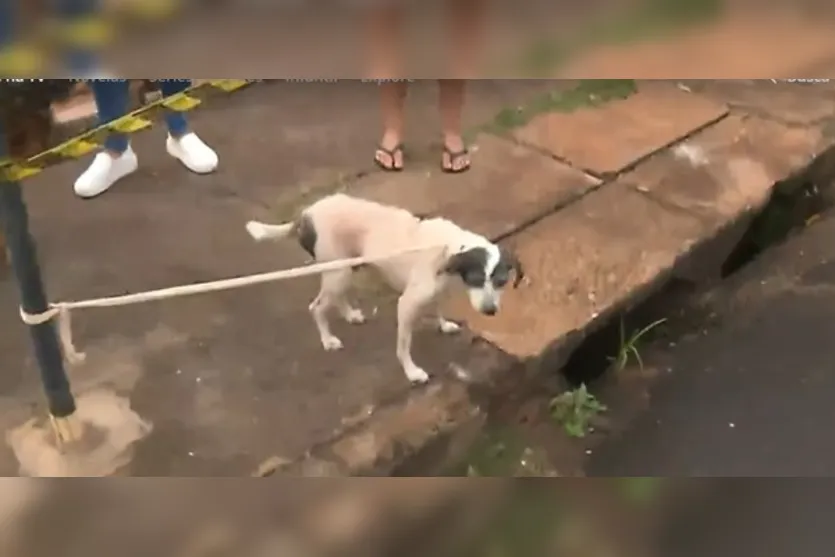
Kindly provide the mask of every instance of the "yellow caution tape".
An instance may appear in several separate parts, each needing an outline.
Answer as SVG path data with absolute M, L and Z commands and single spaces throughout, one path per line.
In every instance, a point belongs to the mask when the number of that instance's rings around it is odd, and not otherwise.
M 98 148 L 98 145 L 92 142 L 80 139 L 76 142 L 62 145 L 57 148 L 57 152 L 62 156 L 66 158 L 79 158 L 92 152 Z
M 200 100 L 182 93 L 168 97 L 167 99 L 163 99 L 162 104 L 167 108 L 179 112 L 184 112 L 192 109 L 199 105 L 201 101 Z
M 68 160 L 79 158 L 99 149 L 109 133 L 114 132 L 126 134 L 132 134 L 149 128 L 169 110 L 183 112 L 191 110 L 217 94 L 227 94 L 241 89 L 252 83 L 246 80 L 223 79 L 210 81 L 197 85 L 193 85 L 180 93 L 160 99 L 131 112 L 120 118 L 82 133 L 58 145 L 24 160 L 0 160 L 0 175 L 7 181 L 20 181 L 36 174 L 46 168 Z

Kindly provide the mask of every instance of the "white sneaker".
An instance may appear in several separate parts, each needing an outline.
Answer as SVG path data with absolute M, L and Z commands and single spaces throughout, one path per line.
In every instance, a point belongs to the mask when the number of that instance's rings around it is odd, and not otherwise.
M 214 171 L 218 165 L 218 155 L 208 146 L 193 132 L 189 132 L 177 139 L 173 138 L 170 134 L 167 138 L 166 145 L 167 152 L 173 157 L 181 161 L 183 165 L 193 172 L 200 174 L 205 174 Z
M 93 161 L 86 171 L 79 176 L 74 185 L 74 191 L 79 197 L 90 198 L 101 194 L 108 190 L 118 180 L 136 171 L 138 164 L 137 157 L 129 145 L 127 150 L 118 157 L 114 157 L 106 152 L 101 152 L 96 155 Z

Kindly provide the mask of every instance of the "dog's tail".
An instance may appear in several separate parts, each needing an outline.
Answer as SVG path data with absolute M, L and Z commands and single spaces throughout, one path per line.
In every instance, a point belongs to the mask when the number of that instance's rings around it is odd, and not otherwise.
M 296 222 L 291 222 L 275 225 L 268 224 L 256 221 L 249 221 L 246 225 L 246 230 L 255 241 L 274 240 L 286 238 L 292 234 L 296 227 Z

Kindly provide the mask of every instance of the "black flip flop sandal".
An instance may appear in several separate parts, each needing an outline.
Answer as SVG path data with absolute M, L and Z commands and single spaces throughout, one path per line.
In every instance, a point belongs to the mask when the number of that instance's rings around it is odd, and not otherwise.
M 471 162 L 469 162 L 464 166 L 456 168 L 456 162 L 463 157 L 470 155 L 469 150 L 465 148 L 459 151 L 453 151 L 444 145 L 443 151 L 449 159 L 449 166 L 445 166 L 443 159 L 441 163 L 441 168 L 443 172 L 451 174 L 456 174 L 465 172 L 469 170 L 471 166 Z
M 374 157 L 375 164 L 383 170 L 389 172 L 398 172 L 403 171 L 403 166 L 397 166 L 396 162 L 396 156 L 399 152 L 403 159 L 404 151 L 404 147 L 401 142 L 389 150 L 381 145 L 378 146 Z M 378 158 L 378 153 L 382 153 L 388 156 L 391 162 L 390 165 L 385 164 Z

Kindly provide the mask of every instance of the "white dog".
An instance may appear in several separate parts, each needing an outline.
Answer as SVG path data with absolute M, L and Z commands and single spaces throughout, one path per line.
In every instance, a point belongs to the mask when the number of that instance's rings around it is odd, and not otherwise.
M 246 226 L 248 232 L 257 241 L 295 236 L 303 249 L 319 262 L 358 257 L 379 257 L 426 245 L 426 250 L 414 251 L 371 263 L 391 286 L 401 293 L 398 301 L 396 354 L 408 379 L 415 383 L 426 382 L 430 376 L 413 361 L 411 354 L 412 335 L 418 318 L 429 310 L 433 310 L 440 330 L 445 333 L 456 333 L 460 327 L 437 314 L 437 302 L 453 277 L 459 277 L 467 289 L 471 305 L 482 314 L 493 315 L 498 311 L 502 289 L 509 281 L 511 273 L 515 272 L 514 288 L 524 276 L 521 265 L 514 255 L 480 235 L 463 229 L 447 219 L 419 217 L 406 210 L 337 193 L 324 198 L 304 209 L 295 221 L 277 225 L 249 221 Z M 331 333 L 327 313 L 334 307 L 347 322 L 357 324 L 365 322 L 363 313 L 349 304 L 345 295 L 351 280 L 352 268 L 322 273 L 320 292 L 309 307 L 326 351 L 342 349 L 342 341 Z

